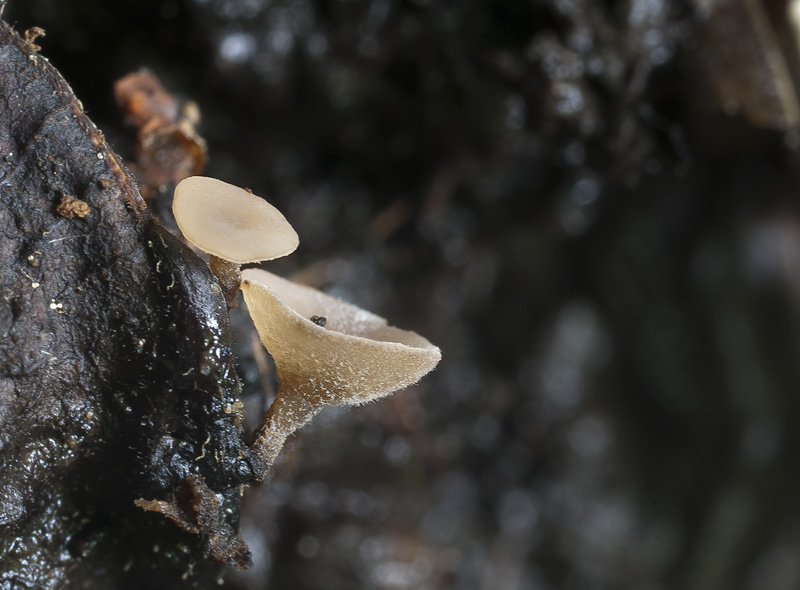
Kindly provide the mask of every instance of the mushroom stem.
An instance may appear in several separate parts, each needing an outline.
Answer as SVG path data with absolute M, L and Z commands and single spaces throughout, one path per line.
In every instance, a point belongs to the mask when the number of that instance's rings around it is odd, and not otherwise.
M 229 310 L 237 307 L 237 296 L 242 278 L 241 273 L 241 265 L 210 254 L 209 263 L 209 268 L 218 280 L 222 289 Z
M 254 441 L 250 449 L 253 466 L 258 481 L 262 481 L 266 476 L 274 464 L 288 437 L 297 430 L 307 423 L 321 410 L 323 406 L 315 406 L 304 397 L 280 385 L 277 396 L 263 417 L 260 426 L 256 431 Z

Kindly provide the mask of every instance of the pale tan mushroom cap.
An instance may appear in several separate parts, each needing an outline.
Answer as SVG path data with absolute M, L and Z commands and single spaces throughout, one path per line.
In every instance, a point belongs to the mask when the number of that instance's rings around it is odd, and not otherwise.
M 294 389 L 314 405 L 349 405 L 362 403 L 384 396 L 416 382 L 435 367 L 441 358 L 440 350 L 418 334 L 388 326 L 385 319 L 309 287 L 297 284 L 260 269 L 244 270 L 241 288 L 250 314 L 254 321 L 262 342 L 273 357 L 281 384 L 281 389 Z M 324 328 L 311 321 L 311 316 L 323 316 L 327 321 Z
M 195 176 L 184 179 L 176 186 L 173 203 L 173 213 L 180 229 L 187 240 L 203 251 L 229 261 L 240 264 L 269 260 L 287 255 L 295 250 L 299 243 L 298 235 L 280 212 L 266 201 L 238 187 L 213 178 Z

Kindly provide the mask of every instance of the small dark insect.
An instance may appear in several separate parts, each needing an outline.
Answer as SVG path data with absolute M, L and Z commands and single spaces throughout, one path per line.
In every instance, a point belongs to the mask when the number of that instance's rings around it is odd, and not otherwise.
M 325 326 L 327 322 L 327 318 L 323 316 L 320 316 L 314 315 L 310 317 L 310 320 L 317 325 L 321 327 Z

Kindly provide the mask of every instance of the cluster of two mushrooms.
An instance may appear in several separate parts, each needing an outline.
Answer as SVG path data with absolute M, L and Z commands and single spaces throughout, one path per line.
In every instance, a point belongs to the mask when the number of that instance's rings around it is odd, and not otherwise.
M 280 212 L 264 200 L 247 191 L 212 178 L 190 176 L 176 187 L 173 206 L 176 221 L 187 240 L 210 255 L 209 265 L 220 280 L 230 307 L 240 286 L 249 312 L 262 342 L 274 360 L 280 382 L 276 398 L 262 419 L 251 450 L 261 479 L 275 461 L 287 437 L 327 406 L 360 404 L 380 398 L 416 382 L 435 367 L 441 358 L 441 350 L 417 334 L 388 326 L 385 319 L 309 287 L 297 284 L 260 269 L 239 270 L 242 264 L 271 260 L 292 253 L 300 243 L 297 234 Z

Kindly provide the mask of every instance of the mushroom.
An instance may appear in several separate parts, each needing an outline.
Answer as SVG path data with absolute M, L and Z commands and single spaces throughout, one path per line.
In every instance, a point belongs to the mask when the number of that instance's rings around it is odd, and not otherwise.
M 416 382 L 435 367 L 441 358 L 441 350 L 417 334 L 388 326 L 386 320 L 314 289 L 294 283 L 262 270 L 240 270 L 241 264 L 270 260 L 291 253 L 300 243 L 297 234 L 279 211 L 247 190 L 208 177 L 190 177 L 177 184 L 172 211 L 186 240 L 210 255 L 209 266 L 222 285 L 229 307 L 235 306 L 235 297 L 240 287 L 262 342 L 273 356 L 280 381 L 278 393 L 256 432 L 252 450 L 253 464 L 261 480 L 274 462 L 287 437 L 327 406 L 360 404 L 377 399 Z
M 213 178 L 194 176 L 183 180 L 174 188 L 173 213 L 177 223 L 187 241 L 210 255 L 209 266 L 222 285 L 229 307 L 235 307 L 235 298 L 241 281 L 240 264 L 270 260 L 290 254 L 297 248 L 299 241 L 298 235 L 283 215 L 265 200 L 246 190 Z
M 242 293 L 262 342 L 273 357 L 280 382 L 276 398 L 263 418 L 252 447 L 257 469 L 263 475 L 274 462 L 287 437 L 301 427 L 326 406 L 362 404 L 382 397 L 416 382 L 435 367 L 441 358 L 440 349 L 418 334 L 389 326 L 385 319 L 312 288 L 297 284 L 260 269 L 248 269 L 243 272 Z M 317 319 L 326 318 L 324 326 Z

